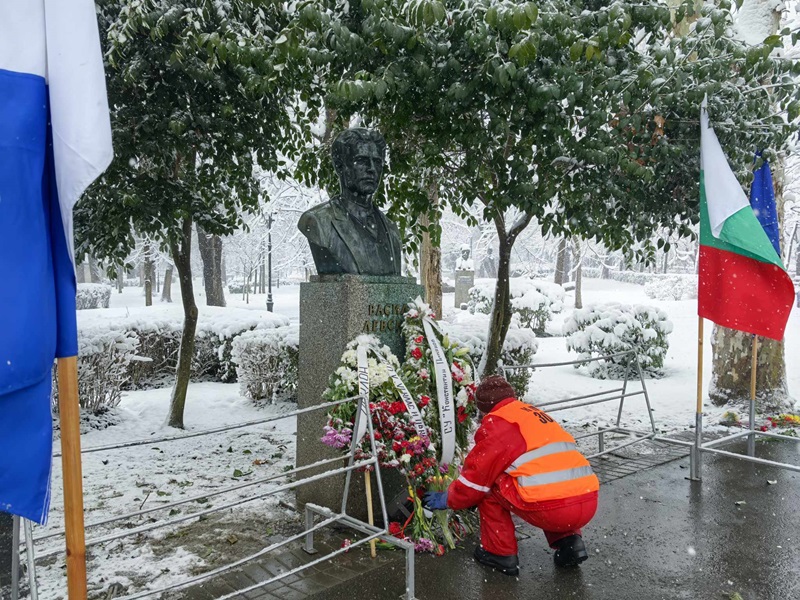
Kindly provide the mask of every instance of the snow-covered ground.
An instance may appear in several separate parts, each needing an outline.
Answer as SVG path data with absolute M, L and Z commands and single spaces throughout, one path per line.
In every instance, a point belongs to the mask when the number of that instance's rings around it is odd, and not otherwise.
M 84 455 L 87 524 L 193 496 L 200 499 L 168 511 L 128 519 L 114 530 L 103 526 L 88 529 L 89 539 L 152 523 L 151 518 L 177 517 L 252 496 L 254 487 L 204 500 L 203 495 L 231 485 L 280 472 L 294 463 L 296 426 L 292 418 L 273 423 L 172 442 L 159 442 L 131 448 Z M 251 502 L 185 527 L 173 527 L 89 548 L 90 585 L 93 598 L 116 582 L 129 593 L 146 586 L 157 588 L 206 566 L 217 565 L 236 543 L 237 552 L 249 543 L 254 550 L 262 547 L 264 536 L 280 530 L 280 523 L 295 522 L 297 517 L 274 498 Z M 694 424 L 696 381 L 696 340 L 697 322 L 695 301 L 654 301 L 646 297 L 642 286 L 590 279 L 584 281 L 584 304 L 611 301 L 659 306 L 667 312 L 674 325 L 663 378 L 646 380 L 658 428 L 668 431 L 686 429 Z M 186 426 L 190 432 L 263 418 L 292 410 L 292 403 L 258 407 L 238 394 L 238 384 L 197 383 L 190 386 L 186 409 Z M 119 424 L 83 435 L 84 448 L 135 440 L 164 437 L 181 433 L 164 426 L 170 392 L 169 388 L 125 393 L 116 415 Z M 620 382 L 599 381 L 569 366 L 535 371 L 528 399 L 538 403 L 618 387 Z M 590 406 L 557 413 L 570 429 L 609 422 L 616 417 L 616 403 Z M 39 565 L 40 596 L 44 600 L 66 597 L 63 558 Z M 63 531 L 60 460 L 54 461 L 53 504 L 49 526 L 35 529 L 37 536 Z M 575 355 L 567 352 L 563 336 L 541 338 L 536 363 L 574 360 Z M 298 317 L 299 286 L 293 285 L 274 289 L 275 312 L 296 321 Z M 787 330 L 786 365 L 795 365 L 800 355 L 800 313 L 795 309 Z M 623 420 L 626 425 L 642 427 L 648 420 L 641 396 L 627 401 Z M 112 293 L 111 309 L 143 306 L 144 302 L 140 288 L 126 288 L 122 294 Z M 228 296 L 229 307 L 265 311 L 266 297 L 252 294 L 248 304 L 239 296 Z M 800 370 L 788 368 L 790 394 L 800 398 Z M 179 292 L 175 289 L 173 306 L 162 305 L 157 299 L 152 311 L 167 312 L 180 311 Z M 710 327 L 706 327 L 705 389 L 710 378 Z M 39 542 L 37 552 L 64 547 L 61 537 Z M 722 410 L 706 404 L 708 426 L 717 423 Z M 555 316 L 549 330 L 556 335 L 571 308 Z M 454 311 L 452 293 L 444 297 L 446 316 Z M 565 301 L 568 307 L 574 303 L 571 292 Z M 201 296 L 197 302 L 202 313 L 205 305 Z M 268 489 L 263 485 L 255 489 L 262 492 Z
M 265 424 L 177 441 L 158 442 L 135 447 L 84 454 L 83 465 L 86 520 L 87 524 L 189 498 L 199 498 L 188 504 L 104 526 L 87 528 L 88 540 L 139 527 L 170 517 L 174 518 L 262 494 L 275 484 L 264 484 L 208 498 L 202 496 L 233 485 L 277 474 L 295 464 L 295 418 L 288 418 Z M 88 548 L 91 596 L 113 584 L 120 584 L 129 594 L 144 585 L 157 589 L 205 565 L 216 565 L 214 558 L 237 539 L 227 537 L 238 528 L 225 526 L 224 521 L 241 521 L 267 534 L 277 523 L 296 520 L 296 516 L 273 497 L 247 503 L 198 523 L 195 518 L 189 527 L 174 526 Z M 186 406 L 186 424 L 189 432 L 209 429 L 256 420 L 296 409 L 294 404 L 277 404 L 259 408 L 238 394 L 238 384 L 197 383 L 190 386 Z M 83 448 L 180 435 L 184 432 L 165 427 L 170 388 L 126 393 L 117 413 L 120 424 L 82 435 Z M 66 597 L 62 555 L 55 561 L 44 560 L 39 567 L 40 598 L 44 600 Z M 53 462 L 53 503 L 48 526 L 35 528 L 35 537 L 63 531 L 63 509 L 60 458 Z M 63 538 L 57 537 L 37 543 L 37 553 L 63 547 Z M 245 537 L 240 532 L 241 546 L 245 545 Z

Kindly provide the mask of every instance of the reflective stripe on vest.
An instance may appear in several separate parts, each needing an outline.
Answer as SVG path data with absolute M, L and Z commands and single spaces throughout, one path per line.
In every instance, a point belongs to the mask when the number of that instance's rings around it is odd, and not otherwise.
M 563 482 L 577 479 L 588 476 L 593 475 L 593 469 L 589 466 L 586 466 L 569 469 L 549 472 L 536 475 L 521 476 L 517 477 L 517 482 L 521 488 L 525 488 Z
M 554 454 L 573 450 L 577 450 L 577 444 L 569 442 L 554 442 L 537 449 L 526 452 L 517 458 L 506 471 L 508 473 L 520 468 L 524 464 L 535 459 Z
M 517 425 L 526 445 L 526 452 L 516 458 L 506 471 L 514 480 L 514 485 L 523 501 L 532 503 L 577 496 L 599 490 L 599 482 L 588 461 L 578 449 L 574 438 L 546 413 L 533 406 L 514 400 L 492 411 L 491 416 Z

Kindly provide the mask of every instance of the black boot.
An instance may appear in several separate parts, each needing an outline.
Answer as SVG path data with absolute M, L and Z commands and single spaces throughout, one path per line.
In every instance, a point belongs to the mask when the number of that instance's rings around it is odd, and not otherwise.
M 556 542 L 557 549 L 554 556 L 555 565 L 559 567 L 570 567 L 577 566 L 588 558 L 588 553 L 584 543 L 580 535 L 571 535 Z
M 511 576 L 518 576 L 519 572 L 519 564 L 517 555 L 504 556 L 491 553 L 479 546 L 477 546 L 474 553 L 474 558 L 480 563 L 490 567 L 504 574 Z

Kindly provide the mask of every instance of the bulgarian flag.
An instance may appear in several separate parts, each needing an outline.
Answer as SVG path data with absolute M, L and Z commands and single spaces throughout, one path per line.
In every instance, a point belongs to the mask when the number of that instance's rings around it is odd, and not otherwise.
M 775 247 L 762 226 L 730 167 L 714 131 L 709 125 L 705 99 L 701 109 L 701 167 L 700 190 L 701 207 L 698 306 L 699 316 L 729 328 L 777 340 L 782 340 L 795 295 L 793 284 Z

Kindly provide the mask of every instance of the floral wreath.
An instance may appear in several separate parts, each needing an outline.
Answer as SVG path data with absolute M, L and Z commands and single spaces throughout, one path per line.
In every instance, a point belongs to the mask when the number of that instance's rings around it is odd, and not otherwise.
M 450 511 L 437 511 L 433 514 L 422 508 L 420 497 L 426 491 L 444 491 L 458 474 L 476 423 L 475 386 L 468 349 L 442 334 L 440 342 L 450 367 L 456 408 L 455 439 L 456 451 L 452 464 L 440 464 L 437 449 L 442 447 L 436 384 L 433 360 L 423 324 L 427 318 L 431 323 L 436 316 L 420 298 L 409 304 L 402 326 L 406 349 L 405 361 L 401 364 L 397 357 L 373 335 L 362 335 L 349 343 L 323 397 L 327 402 L 358 396 L 357 347 L 366 346 L 374 353 L 368 357 L 370 402 L 375 445 L 381 469 L 396 469 L 405 476 L 414 510 L 405 523 L 389 523 L 389 530 L 392 535 L 413 541 L 418 551 L 428 551 L 440 554 L 474 528 L 474 516 L 467 513 L 454 514 Z M 349 451 L 357 408 L 356 400 L 337 405 L 329 414 L 321 441 L 332 448 Z M 396 371 L 416 402 L 428 435 L 419 435 L 390 376 L 390 367 Z M 356 460 L 368 458 L 372 452 L 367 432 L 356 449 Z M 374 357 L 376 352 L 381 354 L 386 362 Z

